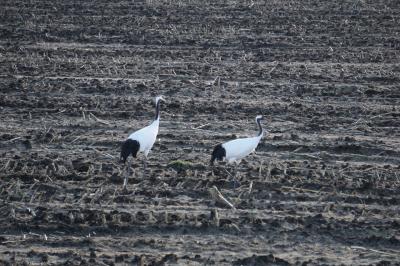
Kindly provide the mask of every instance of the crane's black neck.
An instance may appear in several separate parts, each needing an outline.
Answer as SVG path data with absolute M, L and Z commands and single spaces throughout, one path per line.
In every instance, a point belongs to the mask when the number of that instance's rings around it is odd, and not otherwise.
M 160 102 L 159 100 L 156 104 L 156 109 L 155 120 L 158 120 L 159 118 L 160 106 Z
M 263 132 L 262 126 L 261 125 L 261 121 L 260 123 L 261 119 L 257 119 L 257 123 L 259 127 L 258 137 L 259 136 L 261 136 Z

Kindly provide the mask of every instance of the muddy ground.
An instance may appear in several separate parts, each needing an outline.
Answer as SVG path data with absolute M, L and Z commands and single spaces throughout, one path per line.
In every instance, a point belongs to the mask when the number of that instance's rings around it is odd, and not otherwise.
M 387 265 L 400 263 L 400 13 L 400 4 L 397 0 L 293 1 L 167 1 L 64 1 L 60 0 L 30 1 L 3 1 L 0 16 L 0 264 L 75 264 L 118 265 L 130 264 L 153 265 L 273 265 L 305 264 Z M 149 123 L 154 115 L 153 96 L 163 94 L 168 101 L 162 104 L 159 138 L 150 154 L 147 173 L 143 173 L 141 159 L 134 161 L 135 172 L 129 179 L 128 191 L 122 191 L 123 167 L 118 161 L 121 142 L 133 131 Z M 242 162 L 237 170 L 241 185 L 235 189 L 228 172 L 232 173 L 231 167 L 220 164 L 212 171 L 208 164 L 213 145 L 237 137 L 257 134 L 254 118 L 259 114 L 265 115 L 264 127 L 268 131 L 255 153 Z M 215 185 L 237 210 L 213 200 L 209 191 Z

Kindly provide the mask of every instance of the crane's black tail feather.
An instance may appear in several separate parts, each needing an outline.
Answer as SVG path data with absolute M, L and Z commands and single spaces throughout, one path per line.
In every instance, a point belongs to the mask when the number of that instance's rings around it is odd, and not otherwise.
M 137 140 L 127 139 L 122 145 L 121 149 L 120 162 L 125 164 L 126 161 L 130 154 L 132 154 L 133 157 L 137 157 L 136 156 L 140 148 L 140 144 Z
M 213 150 L 210 162 L 211 167 L 213 165 L 215 160 L 222 161 L 226 155 L 226 151 L 222 144 L 217 144 L 219 145 L 215 146 L 214 150 Z

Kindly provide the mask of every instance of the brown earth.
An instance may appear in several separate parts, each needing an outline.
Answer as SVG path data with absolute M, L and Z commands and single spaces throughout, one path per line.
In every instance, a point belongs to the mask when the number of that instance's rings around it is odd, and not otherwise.
M 0 264 L 64 264 L 219 265 L 245 265 L 400 264 L 400 4 L 397 0 L 293 1 L 171 1 L 167 0 L 127 1 L 17 1 L 5 0 L 0 10 Z M 134 162 L 135 172 L 130 178 L 127 193 L 122 190 L 123 166 L 118 163 L 120 145 L 130 132 L 150 123 L 154 110 L 152 97 L 162 93 L 168 101 L 162 107 L 159 137 L 149 157 L 148 172 L 143 174 L 140 160 Z M 266 116 L 265 127 L 268 132 L 255 153 L 241 163 L 238 169 L 241 186 L 235 189 L 227 172 L 220 163 L 213 171 L 208 165 L 213 145 L 235 137 L 255 134 L 257 130 L 254 118 L 258 113 Z M 236 207 L 236 211 L 213 200 L 209 191 L 215 185 Z

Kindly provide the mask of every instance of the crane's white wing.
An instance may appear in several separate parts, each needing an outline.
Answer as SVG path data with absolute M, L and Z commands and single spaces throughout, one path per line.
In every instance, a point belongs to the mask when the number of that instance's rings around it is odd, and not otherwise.
M 245 157 L 249 154 L 254 151 L 258 144 L 261 138 L 262 137 L 253 137 L 249 138 L 242 138 L 229 141 L 221 145 L 225 148 L 226 154 L 226 160 L 231 161 L 241 160 L 241 159 Z
M 129 139 L 137 140 L 140 144 L 140 150 L 141 152 L 145 151 L 149 151 L 155 143 L 158 132 L 159 124 L 157 119 L 153 123 L 148 126 L 141 129 L 133 133 L 129 136 Z

